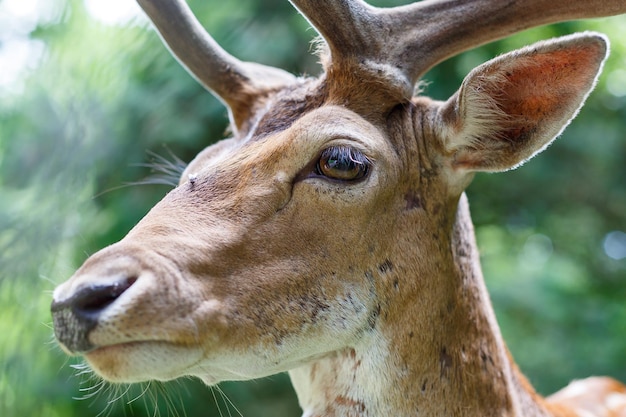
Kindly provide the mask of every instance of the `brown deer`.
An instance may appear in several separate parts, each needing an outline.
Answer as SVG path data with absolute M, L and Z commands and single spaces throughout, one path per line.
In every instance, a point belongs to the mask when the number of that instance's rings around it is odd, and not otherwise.
M 607 40 L 599 33 L 577 34 L 539 43 L 489 61 L 472 71 L 452 98 L 440 103 L 415 93 L 416 84 L 427 70 L 451 55 L 530 27 L 565 20 L 626 13 L 625 0 L 476 1 L 428 0 L 397 8 L 375 8 L 359 0 L 291 0 L 323 38 L 323 72 L 318 78 L 298 78 L 276 68 L 240 61 L 225 52 L 199 25 L 183 0 L 138 0 L 173 53 L 196 78 L 228 105 L 233 136 L 203 150 L 187 167 L 178 185 L 121 241 L 91 256 L 70 280 L 56 288 L 52 308 L 56 337 L 68 353 L 83 355 L 94 371 L 109 381 L 167 380 L 186 375 L 197 376 L 210 385 L 226 380 L 244 380 L 289 371 L 305 416 L 626 416 L 626 387 L 606 377 L 581 380 L 545 400 L 537 395 L 516 366 L 503 342 L 483 280 L 465 191 L 475 172 L 513 169 L 546 147 L 575 115 L 595 83 L 607 53 Z

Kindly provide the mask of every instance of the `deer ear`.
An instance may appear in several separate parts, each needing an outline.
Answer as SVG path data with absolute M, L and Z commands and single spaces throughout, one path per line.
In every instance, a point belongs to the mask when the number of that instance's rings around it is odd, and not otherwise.
M 458 92 L 443 105 L 440 112 L 444 148 L 454 170 L 495 172 L 514 168 L 545 148 L 565 127 L 576 114 L 594 85 L 607 55 L 608 42 L 602 34 L 587 32 L 539 43 L 494 59 L 473 70 L 466 78 Z

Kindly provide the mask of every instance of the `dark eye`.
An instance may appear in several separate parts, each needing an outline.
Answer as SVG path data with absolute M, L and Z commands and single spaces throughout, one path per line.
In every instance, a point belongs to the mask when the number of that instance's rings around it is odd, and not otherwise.
M 339 146 L 328 148 L 323 151 L 317 164 L 316 168 L 317 174 L 332 179 L 343 181 L 354 181 L 363 178 L 368 172 L 371 162 L 364 154 L 359 151 L 349 147 L 343 147 Z

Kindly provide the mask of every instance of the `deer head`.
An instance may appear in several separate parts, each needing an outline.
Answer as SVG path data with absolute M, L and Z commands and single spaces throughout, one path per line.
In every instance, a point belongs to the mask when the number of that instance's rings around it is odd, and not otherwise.
M 626 13 L 626 1 L 531 0 L 524 2 L 429 0 L 393 9 L 374 8 L 360 1 L 291 1 L 324 38 L 323 73 L 317 78 L 298 78 L 278 69 L 240 61 L 221 49 L 201 27 L 182 0 L 138 0 L 170 48 L 189 72 L 228 106 L 233 136 L 203 150 L 187 167 L 178 184 L 123 240 L 91 256 L 73 277 L 55 290 L 52 308 L 56 337 L 68 353 L 83 355 L 95 372 L 110 381 L 166 380 L 193 374 L 211 385 L 224 380 L 251 379 L 289 370 L 305 415 L 546 415 L 562 406 L 539 399 L 509 359 L 485 291 L 464 191 L 475 173 L 513 169 L 546 147 L 575 115 L 595 83 L 607 53 L 607 39 L 598 33 L 583 33 L 543 42 L 499 57 L 473 70 L 453 96 L 443 103 L 413 94 L 420 77 L 430 68 L 450 55 L 529 27 L 562 20 Z

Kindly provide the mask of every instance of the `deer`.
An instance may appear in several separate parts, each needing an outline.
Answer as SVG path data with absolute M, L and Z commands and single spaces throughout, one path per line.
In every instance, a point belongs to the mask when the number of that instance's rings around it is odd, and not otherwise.
M 471 71 L 451 98 L 440 102 L 421 95 L 420 81 L 425 72 L 448 57 L 531 27 L 562 21 L 626 14 L 625 0 L 478 1 L 428 0 L 391 8 L 377 8 L 359 0 L 290 0 L 320 35 L 321 75 L 301 78 L 280 69 L 235 58 L 216 43 L 183 0 L 137 0 L 170 50 L 193 77 L 226 104 L 233 135 L 203 149 L 185 168 L 178 184 L 121 240 L 91 255 L 69 280 L 55 288 L 51 309 L 56 340 L 69 355 L 80 355 L 105 381 L 131 383 L 194 376 L 210 386 L 226 380 L 248 380 L 288 371 L 305 417 L 374 416 L 626 416 L 626 386 L 606 376 L 575 381 L 549 397 L 539 396 L 518 368 L 503 341 L 483 278 L 465 190 L 477 172 L 500 172 L 515 168 L 546 148 L 575 116 L 596 82 L 608 52 L 608 38 L 596 32 L 579 33 L 541 42 L 494 58 Z

